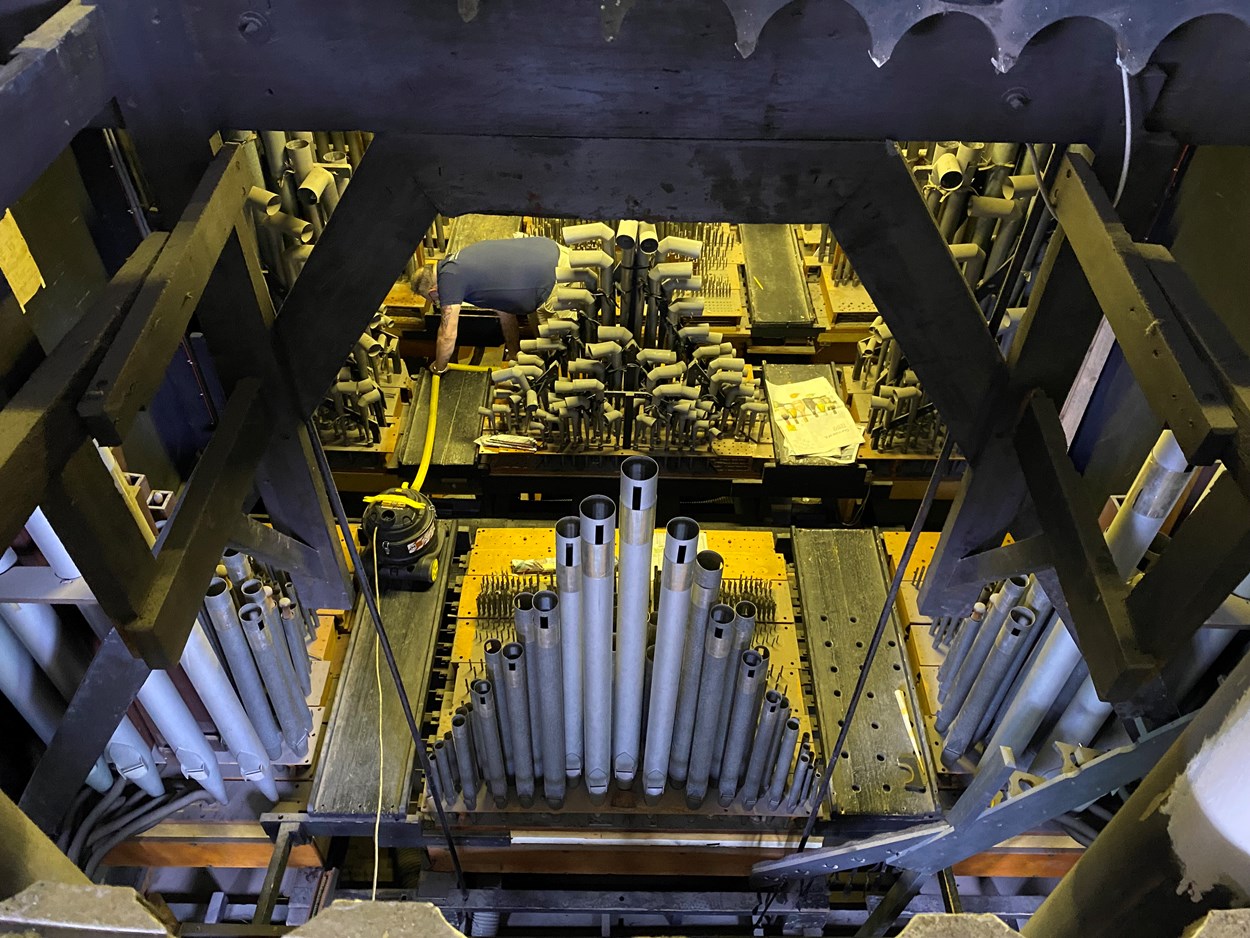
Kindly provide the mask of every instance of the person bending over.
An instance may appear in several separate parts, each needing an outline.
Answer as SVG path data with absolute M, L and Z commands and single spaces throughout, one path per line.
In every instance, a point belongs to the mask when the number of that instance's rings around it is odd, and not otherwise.
M 503 333 L 506 358 L 514 359 L 519 351 L 520 321 L 545 305 L 553 294 L 556 281 L 555 270 L 561 259 L 560 245 L 542 236 L 480 241 L 421 269 L 414 283 L 414 291 L 442 309 L 436 344 L 436 357 L 430 368 L 436 375 L 445 372 L 455 350 L 460 309 L 463 303 L 497 312 Z

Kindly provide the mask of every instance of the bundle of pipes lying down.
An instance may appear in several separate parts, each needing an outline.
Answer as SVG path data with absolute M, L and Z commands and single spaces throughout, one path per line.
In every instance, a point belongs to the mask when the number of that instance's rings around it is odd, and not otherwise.
M 272 802 L 278 799 L 272 761 L 297 761 L 307 754 L 311 715 L 304 699 L 311 686 L 306 640 L 315 633 L 316 619 L 300 606 L 290 582 L 240 553 L 228 553 L 222 563 L 236 587 L 215 578 L 206 598 L 206 609 L 193 626 L 179 666 L 216 728 L 222 759 L 168 671 L 152 670 L 137 694 L 137 706 L 121 720 L 84 783 L 97 792 L 108 792 L 117 784 L 133 783 L 150 798 L 167 794 L 155 752 L 168 752 L 186 778 L 198 783 L 218 802 L 228 799 L 221 763 L 237 762 L 238 772 Z M 0 605 L 0 689 L 46 744 L 50 742 L 92 659 L 89 636 L 62 618 L 51 604 L 5 602 Z M 58 577 L 75 580 L 80 574 L 39 510 L 27 527 Z M 1 573 L 18 560 L 10 548 L 0 565 Z M 147 726 L 153 743 L 138 727 Z
M 494 638 L 485 644 L 486 677 L 472 682 L 468 701 L 457 709 L 449 730 L 430 751 L 436 786 L 446 804 L 474 812 L 487 794 L 497 808 L 533 805 L 540 780 L 543 798 L 551 809 L 563 808 L 567 790 L 585 782 L 591 804 L 603 804 L 613 781 L 621 792 L 640 786 L 647 805 L 655 806 L 668 789 L 684 789 L 687 808 L 698 810 L 713 786 L 720 806 L 784 815 L 807 812 L 820 778 L 816 756 L 788 699 L 776 688 L 768 688 L 768 649 L 752 646 L 757 607 L 745 600 L 732 607 L 719 601 L 724 563 L 716 551 L 698 551 L 699 525 L 688 517 L 673 518 L 666 528 L 653 638 L 648 634 L 652 601 L 652 555 L 659 468 L 648 456 L 623 461 L 619 504 L 602 495 L 583 500 L 579 515 L 563 518 L 555 525 L 556 589 L 517 595 L 514 612 L 515 640 L 505 644 Z M 612 547 L 619 534 L 619 561 Z
M 703 253 L 702 241 L 674 236 L 656 239 L 653 224 L 623 220 L 616 231 L 601 223 L 564 227 L 564 241 L 579 248 L 566 253 L 568 265 L 557 268 L 557 284 L 554 315 L 538 325 L 538 338 L 523 340 L 515 363 L 492 373 L 493 400 L 480 410 L 490 432 L 525 435 L 555 449 L 630 445 L 692 450 L 725 437 L 751 439 L 767 425 L 761 386 L 745 376 L 746 364 L 720 334 L 697 320 L 702 313 L 702 278 L 694 274 L 694 265 Z
M 995 751 L 1006 745 L 1014 751 L 1018 764 L 1045 778 L 1064 769 L 1059 743 L 1105 750 L 1127 744 L 1130 738 L 1121 723 L 1113 718 L 1113 706 L 1099 699 L 1087 667 L 1066 623 L 1054 614 L 1052 603 L 1034 576 L 1016 576 L 985 588 L 967 617 L 939 619 L 930 627 L 935 647 L 947 650 L 938 674 L 940 706 L 935 728 L 943 737 L 943 762 L 952 768 L 976 763 L 979 751 Z M 1191 481 L 1191 469 L 1170 430 L 1163 431 L 1104 535 L 1119 574 L 1127 580 L 1133 576 Z M 1173 701 L 1183 701 L 1237 636 L 1236 629 L 1208 626 L 1198 630 L 1187 649 L 1166 665 L 1161 677 Z M 1233 594 L 1250 599 L 1249 578 Z
M 322 442 L 331 445 L 375 445 L 381 442 L 383 429 L 391 425 L 392 419 L 388 410 L 386 391 L 405 388 L 410 382 L 406 366 L 398 352 L 398 336 L 393 321 L 382 308 L 375 314 L 369 326 L 356 343 L 322 402 L 314 413 L 314 420 Z

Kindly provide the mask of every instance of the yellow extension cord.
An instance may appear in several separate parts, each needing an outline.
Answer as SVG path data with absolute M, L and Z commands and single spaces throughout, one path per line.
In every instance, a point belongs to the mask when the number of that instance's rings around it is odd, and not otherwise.
M 440 376 L 431 372 L 433 380 L 431 388 L 427 426 L 422 454 L 417 473 L 411 485 L 404 483 L 404 488 L 410 487 L 418 491 L 422 489 L 425 482 L 431 460 L 436 430 L 438 405 L 440 386 Z M 486 372 L 492 369 L 488 366 L 451 363 L 447 367 L 448 371 L 478 372 Z

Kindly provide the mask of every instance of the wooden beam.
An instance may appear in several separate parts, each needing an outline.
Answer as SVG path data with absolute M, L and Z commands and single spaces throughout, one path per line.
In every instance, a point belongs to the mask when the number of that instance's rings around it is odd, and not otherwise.
M 239 146 L 228 143 L 215 157 L 196 190 L 190 205 L 169 237 L 165 249 L 153 267 L 99 367 L 79 409 L 92 434 L 104 444 L 120 445 L 139 410 L 149 402 L 163 379 L 170 360 L 185 331 L 220 254 L 244 206 L 251 183 Z
M 10 207 L 69 145 L 75 135 L 103 110 L 117 90 L 107 55 L 102 8 L 71 0 L 13 48 L 11 58 L 0 67 L 0 139 L 10 143 L 0 179 L 0 214 Z
M 1050 594 L 1057 612 L 1077 639 L 1101 698 L 1115 702 L 1129 698 L 1157 673 L 1157 662 L 1140 649 L 1125 605 L 1128 589 L 1115 564 L 1097 521 L 1098 513 L 1084 484 L 1068 456 L 1066 440 L 1055 406 L 1045 397 L 1034 396 L 1025 412 L 1015 438 L 1023 472 L 1052 549 L 1053 562 L 1062 588 L 1058 595 Z
M 48 356 L 0 413 L 0 490 L 7 493 L 0 508 L 0 543 L 9 544 L 43 497 L 46 484 L 61 471 L 88 434 L 76 408 L 125 315 L 165 243 L 165 234 L 154 234 L 145 239 L 109 283 L 101 297 Z

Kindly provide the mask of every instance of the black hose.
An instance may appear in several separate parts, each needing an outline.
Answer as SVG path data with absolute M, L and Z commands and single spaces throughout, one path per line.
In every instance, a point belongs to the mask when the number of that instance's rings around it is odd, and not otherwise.
M 77 864 L 88 835 L 102 817 L 108 812 L 121 796 L 124 789 L 128 782 L 127 778 L 119 777 L 78 827 L 66 853 L 70 860 Z
M 211 800 L 213 796 L 205 790 L 197 789 L 177 798 L 135 819 L 106 838 L 93 850 L 83 869 L 86 876 L 90 879 L 94 879 L 95 874 L 104 859 L 113 848 L 133 835 L 149 829 L 170 815 L 194 803 Z

